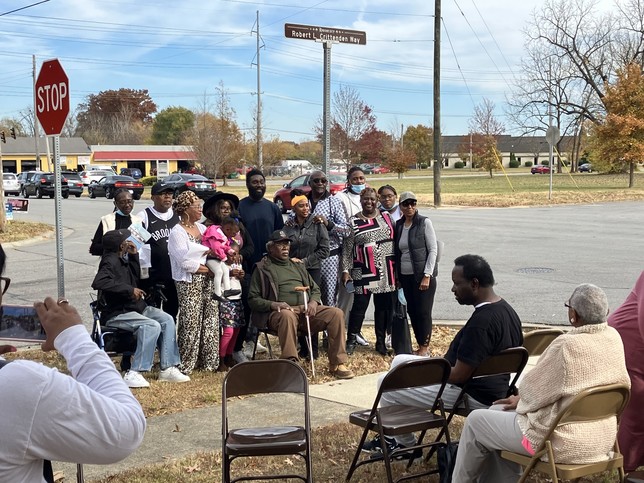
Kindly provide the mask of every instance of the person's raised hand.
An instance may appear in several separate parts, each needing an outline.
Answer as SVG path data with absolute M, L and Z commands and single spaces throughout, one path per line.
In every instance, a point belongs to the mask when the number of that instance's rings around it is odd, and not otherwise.
M 67 299 L 62 298 L 57 301 L 48 296 L 43 302 L 35 302 L 34 306 L 41 324 L 47 336 L 46 340 L 41 346 L 43 351 L 50 351 L 55 349 L 54 342 L 58 335 L 66 329 L 72 326 L 82 324 L 82 320 L 76 309 L 71 305 Z

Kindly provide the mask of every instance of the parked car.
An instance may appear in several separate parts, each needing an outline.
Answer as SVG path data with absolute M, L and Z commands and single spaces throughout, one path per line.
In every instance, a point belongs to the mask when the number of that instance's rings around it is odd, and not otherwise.
M 112 199 L 116 191 L 122 188 L 129 190 L 135 200 L 139 200 L 144 190 L 144 185 L 133 178 L 129 176 L 113 175 L 102 177 L 98 182 L 92 182 L 88 187 L 88 193 L 90 198 L 96 198 L 97 196 L 104 197 L 108 199 Z
M 80 176 L 84 186 L 89 186 L 93 181 L 98 182 L 102 178 L 107 176 L 116 175 L 112 170 L 99 170 L 94 169 L 90 170 L 81 172 Z
M 22 188 L 27 179 L 34 173 L 37 171 L 25 171 L 18 174 L 17 177 L 20 187 L 20 191 L 22 194 Z
M 40 199 L 44 196 L 54 197 L 55 193 L 54 173 L 49 172 L 32 172 L 22 187 L 22 195 L 26 198 L 33 195 Z M 68 184 L 65 178 L 61 176 L 61 194 L 63 198 L 69 198 L 69 189 Z
M 550 172 L 550 167 L 548 166 L 540 165 L 536 165 L 531 168 L 531 174 L 549 174 Z
M 586 172 L 591 173 L 592 171 L 592 164 L 590 163 L 583 163 L 585 164 L 581 164 L 578 168 L 578 172 Z
M 14 173 L 3 173 L 3 188 L 5 195 L 14 195 L 16 196 L 20 195 L 20 184 L 17 177 Z
M 125 176 L 129 176 L 135 179 L 135 180 L 139 180 L 143 176 L 141 170 L 137 168 L 121 168 L 119 174 Z
M 366 163 L 363 163 L 358 165 L 358 167 L 360 167 L 364 174 L 373 174 L 373 170 L 375 169 L 375 166 L 371 164 Z
M 373 168 L 372 173 L 375 174 L 385 174 L 390 173 L 390 169 L 388 167 L 384 166 L 377 166 Z
M 284 213 L 291 209 L 291 199 L 290 194 L 293 189 L 297 188 L 306 193 L 310 192 L 311 189 L 309 183 L 310 174 L 305 174 L 294 179 L 290 182 L 283 185 L 283 187 L 274 193 L 273 201 L 275 202 L 283 214 Z M 346 177 L 341 175 L 333 174 L 328 176 L 328 188 L 331 194 L 335 194 L 343 190 L 346 186 Z
M 181 193 L 188 190 L 192 191 L 200 198 L 205 200 L 211 197 L 217 190 L 217 186 L 215 182 L 201 175 L 181 173 L 176 173 L 164 178 L 164 183 L 173 189 L 175 198 Z
M 62 175 L 67 181 L 70 195 L 75 195 L 73 196 L 79 197 L 82 195 L 84 188 L 83 182 L 81 178 L 79 173 L 74 171 L 62 171 Z

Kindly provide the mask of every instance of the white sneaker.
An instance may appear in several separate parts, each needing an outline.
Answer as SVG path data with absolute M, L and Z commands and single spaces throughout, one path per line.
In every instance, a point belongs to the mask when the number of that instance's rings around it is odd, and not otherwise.
M 391 334 L 388 334 L 387 336 L 386 334 L 385 345 L 388 350 L 390 350 L 392 349 Z
M 356 334 L 356 341 L 358 345 L 365 346 L 369 346 L 369 342 L 366 339 L 362 334 L 361 331 L 360 333 Z
M 150 386 L 149 382 L 138 372 L 133 370 L 129 370 L 124 374 L 123 378 L 128 387 L 133 388 L 146 388 Z
M 245 362 L 246 362 L 250 359 L 248 359 L 243 351 L 235 351 L 232 356 L 234 361 L 239 364 Z
M 158 379 L 159 382 L 174 382 L 179 383 L 186 382 L 190 381 L 190 377 L 182 373 L 176 366 L 172 366 L 160 371 Z
M 244 348 L 244 353 L 248 359 L 252 359 L 253 355 L 254 344 L 256 344 L 252 341 L 249 341 L 245 343 Z M 265 347 L 258 341 L 257 340 L 257 345 L 256 354 L 260 354 L 265 353 L 269 350 Z

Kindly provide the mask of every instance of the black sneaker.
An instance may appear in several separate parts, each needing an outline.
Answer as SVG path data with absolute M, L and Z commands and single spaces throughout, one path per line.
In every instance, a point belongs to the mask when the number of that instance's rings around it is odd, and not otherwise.
M 361 451 L 366 452 L 370 452 L 381 451 L 382 446 L 381 445 L 380 435 L 378 433 L 375 437 L 368 441 L 364 442 L 361 448 Z M 388 443 L 389 443 L 392 439 L 394 443 L 396 441 L 392 438 L 385 437 Z
M 408 452 L 396 454 L 392 459 L 398 461 L 422 458 L 422 448 L 417 448 L 412 452 Z M 401 444 L 396 441 L 395 438 L 384 437 L 387 445 L 387 450 L 390 455 L 395 450 L 407 448 L 407 446 Z M 379 448 L 371 453 L 371 459 L 379 458 L 383 458 L 383 453 L 381 448 Z

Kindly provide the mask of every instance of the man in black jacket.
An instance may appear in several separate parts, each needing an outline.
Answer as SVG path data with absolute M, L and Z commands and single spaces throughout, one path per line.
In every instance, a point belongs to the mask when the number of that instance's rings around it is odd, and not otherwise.
M 98 271 L 91 287 L 100 292 L 99 297 L 101 301 L 101 323 L 108 326 L 116 327 L 133 332 L 137 340 L 137 346 L 131 368 L 124 376 L 124 380 L 130 388 L 149 387 L 149 382 L 139 373 L 151 370 L 153 364 L 155 347 L 159 348 L 161 370 L 158 381 L 173 382 L 185 382 L 191 380 L 188 376 L 181 373 L 177 367 L 180 362 L 174 319 L 168 314 L 152 306 L 148 306 L 144 300 L 145 292 L 138 287 L 140 270 L 139 258 L 135 244 L 128 240 L 130 233 L 128 229 L 108 231 L 102 238 L 103 254 Z

